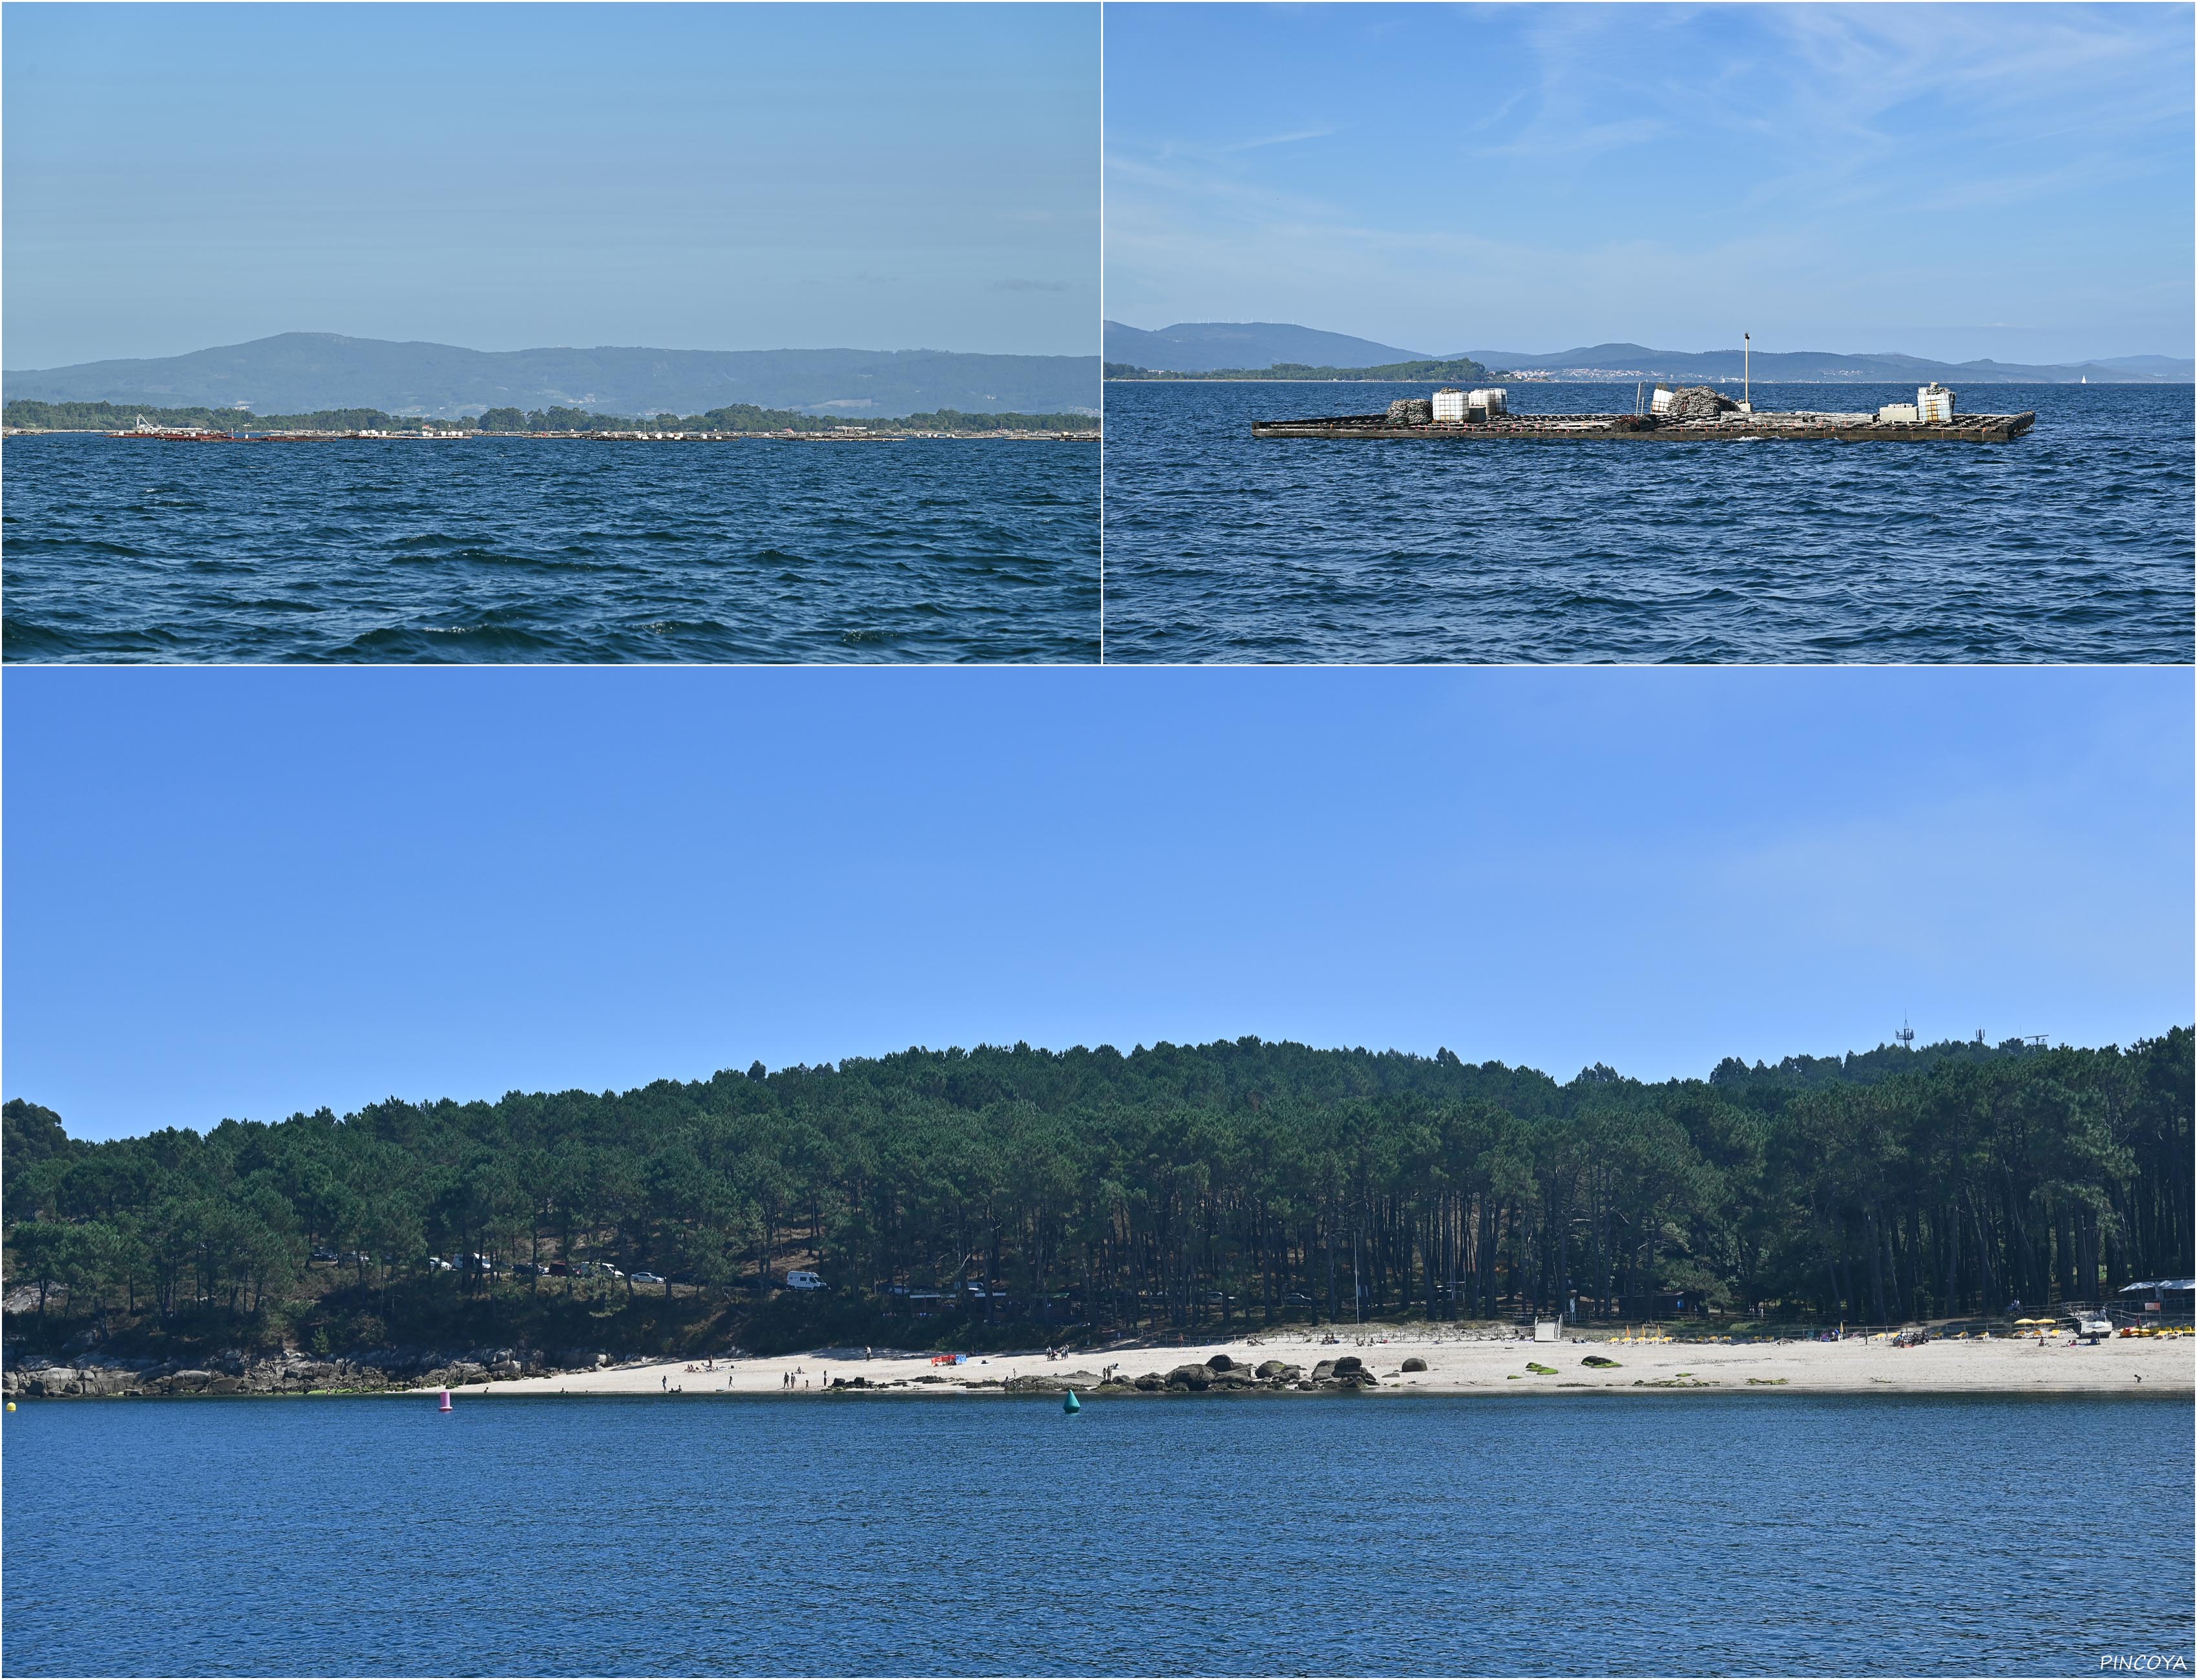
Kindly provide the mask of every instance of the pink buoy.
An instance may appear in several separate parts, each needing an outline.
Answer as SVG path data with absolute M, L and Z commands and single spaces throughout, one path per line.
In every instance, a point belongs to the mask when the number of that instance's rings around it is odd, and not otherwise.
M 452 1411 L 450 1395 L 446 1387 L 441 1391 L 438 1411 L 447 1414 Z

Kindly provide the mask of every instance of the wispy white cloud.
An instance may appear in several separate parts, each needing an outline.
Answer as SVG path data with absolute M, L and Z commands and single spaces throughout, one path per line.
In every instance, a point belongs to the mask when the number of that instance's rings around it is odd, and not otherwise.
M 1305 38 L 1301 88 L 1278 85 L 1270 55 L 1243 103 L 1265 116 L 1295 107 L 1313 119 L 1248 142 L 1227 137 L 1227 102 L 1155 101 L 1174 127 L 1162 136 L 1109 112 L 1108 300 L 1119 315 L 1138 298 L 1165 318 L 1294 318 L 1429 349 L 1497 342 L 1554 349 L 1577 334 L 1637 336 L 1678 347 L 1684 330 L 1733 338 L 1740 318 L 1812 338 L 1809 348 L 1853 348 L 1953 310 L 1931 300 L 1986 251 L 2008 275 L 2001 303 L 2062 334 L 2108 323 L 2115 343 L 2137 331 L 2169 353 L 2187 350 L 2192 291 L 2188 243 L 2193 123 L 2188 9 L 2165 6 L 1565 6 L 1316 9 L 1298 17 L 1339 22 Z M 1958 338 L 1897 346 L 1926 352 L 2050 360 L 2090 349 Z M 1451 61 L 1468 65 L 1489 94 L 1458 96 L 1444 84 Z M 1117 56 L 1108 69 L 1116 90 L 1138 72 Z M 2101 267 L 2081 252 L 2110 243 L 2118 261 Z M 1765 296 L 1786 321 L 1765 322 Z
M 1329 137 L 1339 132 L 1337 129 L 1330 127 L 1301 130 L 1230 143 L 1220 148 L 1226 153 L 1242 152 Z
M 1499 145 L 1475 148 L 1472 156 L 1527 159 L 1583 159 L 1662 138 L 1672 131 L 1668 124 L 1657 118 L 1641 118 L 1626 121 L 1552 131 L 1544 127 L 1530 136 Z

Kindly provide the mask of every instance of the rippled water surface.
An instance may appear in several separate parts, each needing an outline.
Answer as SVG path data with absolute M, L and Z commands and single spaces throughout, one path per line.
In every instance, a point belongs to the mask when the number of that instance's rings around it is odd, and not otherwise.
M 5 1654 L 12 1674 L 1270 1673 L 2096 1674 L 2107 1656 L 2191 1660 L 2192 1423 L 2188 1401 L 1677 1395 L 1647 1399 L 1551 1396 L 1460 1399 L 1093 1400 L 1074 1418 L 1049 1401 L 463 1399 L 448 1418 L 427 1399 L 28 1404 L 5 1421 Z
M 217 662 L 1088 661 L 1098 657 L 1097 443 L 949 439 L 882 443 L 598 443 L 519 439 L 201 444 L 49 435 L 9 439 L 4 452 L 4 647 L 9 660 Z
M 1106 390 L 1106 658 L 1122 661 L 2188 663 L 2193 656 L 2192 388 L 2188 386 L 1974 386 L 1959 392 L 1963 411 L 2038 413 L 2034 431 L 2010 444 L 1441 443 L 1249 439 L 1251 420 L 1374 411 L 1426 385 L 1111 383 Z M 1758 408 L 1864 409 L 1914 397 L 1913 387 L 1794 385 L 1758 389 Z M 1635 385 L 1511 385 L 1517 412 L 1632 410 Z

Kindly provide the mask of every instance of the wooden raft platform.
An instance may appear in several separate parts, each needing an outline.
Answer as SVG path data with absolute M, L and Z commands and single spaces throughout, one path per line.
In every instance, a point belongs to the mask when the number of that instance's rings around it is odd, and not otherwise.
M 1328 438 L 1409 439 L 1429 441 L 1651 441 L 1682 443 L 1762 439 L 1786 441 L 2005 443 L 2027 433 L 2036 421 L 2034 410 L 2016 414 L 1969 414 L 1947 421 L 1879 422 L 1870 414 L 1795 413 L 1722 415 L 1713 420 L 1673 420 L 1632 414 L 1507 414 L 1493 420 L 1398 426 L 1383 414 L 1253 422 L 1255 439 Z

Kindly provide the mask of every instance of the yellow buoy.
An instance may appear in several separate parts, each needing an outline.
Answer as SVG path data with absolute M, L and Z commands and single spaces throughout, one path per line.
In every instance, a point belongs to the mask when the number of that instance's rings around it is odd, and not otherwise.
M 15 1403 L 10 1401 L 6 1403 L 5 1407 L 6 1411 L 10 1412 L 14 1412 L 16 1409 Z

